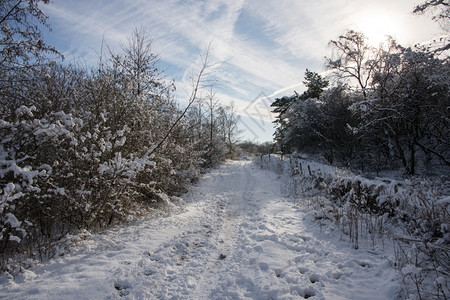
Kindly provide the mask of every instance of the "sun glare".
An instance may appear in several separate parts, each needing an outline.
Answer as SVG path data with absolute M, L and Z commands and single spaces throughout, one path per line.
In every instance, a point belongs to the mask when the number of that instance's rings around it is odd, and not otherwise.
M 396 17 L 392 14 L 384 12 L 372 13 L 359 16 L 357 20 L 355 25 L 357 30 L 363 33 L 367 38 L 370 45 L 377 47 L 387 39 L 387 36 L 391 36 L 395 38 L 402 36 L 403 32 L 402 27 L 400 23 Z

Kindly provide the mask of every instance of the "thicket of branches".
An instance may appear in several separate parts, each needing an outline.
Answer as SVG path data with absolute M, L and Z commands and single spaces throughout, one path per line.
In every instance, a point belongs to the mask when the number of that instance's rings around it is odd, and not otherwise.
M 277 116 L 275 121 L 276 127 L 275 138 L 278 150 L 282 153 L 290 153 L 294 151 L 317 154 L 322 156 L 331 163 L 335 163 L 366 171 L 396 170 L 403 169 L 405 174 L 428 174 L 448 171 L 450 167 L 450 131 L 449 96 L 450 70 L 448 52 L 449 44 L 446 38 L 412 47 L 403 47 L 390 37 L 378 48 L 370 46 L 365 36 L 359 32 L 349 30 L 328 44 L 332 50 L 332 55 L 326 59 L 326 68 L 333 72 L 327 79 L 316 73 L 306 70 L 304 83 L 307 89 L 304 93 L 278 98 L 272 105 Z M 449 29 L 449 7 L 447 2 L 431 0 L 416 6 L 413 13 L 430 13 L 447 33 Z
M 289 155 L 281 159 L 278 155 L 266 156 L 254 159 L 256 163 L 262 168 L 276 172 L 282 179 L 281 191 L 297 204 L 302 205 L 315 214 L 315 220 L 321 225 L 341 230 L 343 240 L 347 240 L 355 250 L 365 244 L 370 247 L 383 247 L 391 243 L 394 245 L 394 255 L 387 258 L 393 268 L 397 269 L 403 281 L 402 297 L 409 299 L 447 299 L 450 292 L 450 229 L 448 225 L 450 220 L 448 188 L 438 180 L 418 177 L 405 180 L 395 180 L 387 178 L 368 179 L 354 174 L 347 169 L 342 169 L 302 159 L 295 155 Z
M 181 108 L 174 98 L 175 84 L 167 79 L 158 69 L 158 57 L 152 52 L 151 41 L 144 29 L 135 30 L 119 54 L 108 50 L 97 67 L 87 70 L 49 60 L 60 56 L 58 51 L 43 42 L 37 24 L 46 25 L 46 18 L 39 7 L 40 1 L 29 0 L 13 1 L 7 0 L 0 3 L 0 256 L 0 269 L 11 267 L 8 259 L 42 258 L 57 254 L 57 244 L 69 234 L 75 234 L 83 230 L 95 230 L 142 215 L 185 191 L 189 184 L 197 179 L 202 169 L 216 164 L 225 157 L 234 155 L 237 129 L 233 108 L 223 106 L 211 95 L 211 101 L 202 97 L 211 63 L 209 47 L 192 79 L 192 93 L 185 108 Z M 206 114 L 197 109 L 204 106 L 209 107 Z
M 450 165 L 449 95 L 450 69 L 448 55 L 434 47 L 404 48 L 391 39 L 378 49 L 368 46 L 364 34 L 349 30 L 336 40 L 330 42 L 333 52 L 332 56 L 326 60 L 326 66 L 335 73 L 327 79 L 307 69 L 304 82 L 307 89 L 304 93 L 280 98 L 273 103 L 274 112 L 278 114 L 276 121 L 276 139 L 279 150 L 285 153 L 296 151 L 322 155 L 331 163 L 339 163 L 367 171 L 378 171 L 388 169 L 403 169 L 406 174 L 429 173 L 440 169 L 448 172 Z M 328 81 L 332 79 L 336 79 L 330 88 Z

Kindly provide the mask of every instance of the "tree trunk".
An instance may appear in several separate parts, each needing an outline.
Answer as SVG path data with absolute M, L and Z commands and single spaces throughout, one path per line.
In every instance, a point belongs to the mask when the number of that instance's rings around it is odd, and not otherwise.
M 410 174 L 413 175 L 415 174 L 415 141 L 413 141 L 410 146 L 410 160 L 409 165 L 410 163 L 409 170 Z

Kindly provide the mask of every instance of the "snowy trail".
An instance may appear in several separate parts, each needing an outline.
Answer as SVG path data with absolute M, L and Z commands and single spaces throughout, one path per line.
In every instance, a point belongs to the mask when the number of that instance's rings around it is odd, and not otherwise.
M 381 249 L 351 249 L 350 243 L 336 232 L 328 233 L 312 221 L 313 216 L 283 197 L 275 174 L 264 171 L 247 161 L 230 162 L 211 172 L 185 197 L 187 204 L 183 212 L 172 215 L 139 222 L 130 226 L 118 227 L 85 243 L 78 250 L 45 264 L 31 268 L 14 279 L 1 275 L 0 280 L 0 299 L 306 299 L 395 299 L 395 293 L 398 288 L 396 273 L 389 265 Z

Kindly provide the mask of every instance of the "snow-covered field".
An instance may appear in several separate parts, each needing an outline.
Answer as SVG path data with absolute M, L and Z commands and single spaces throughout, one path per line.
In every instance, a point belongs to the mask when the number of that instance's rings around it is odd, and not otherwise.
M 0 278 L 0 299 L 304 299 L 395 299 L 400 287 L 400 280 L 395 270 L 391 268 L 387 258 L 392 255 L 388 244 L 384 249 L 367 247 L 363 242 L 358 250 L 353 249 L 347 237 L 326 227 L 321 228 L 314 220 L 314 215 L 281 195 L 281 184 L 274 173 L 262 170 L 249 161 L 230 161 L 219 168 L 211 171 L 184 197 L 186 205 L 167 216 L 156 217 L 111 229 L 101 235 L 92 235 L 81 241 L 66 254 L 43 264 L 31 267 L 14 278 L 2 274 Z

